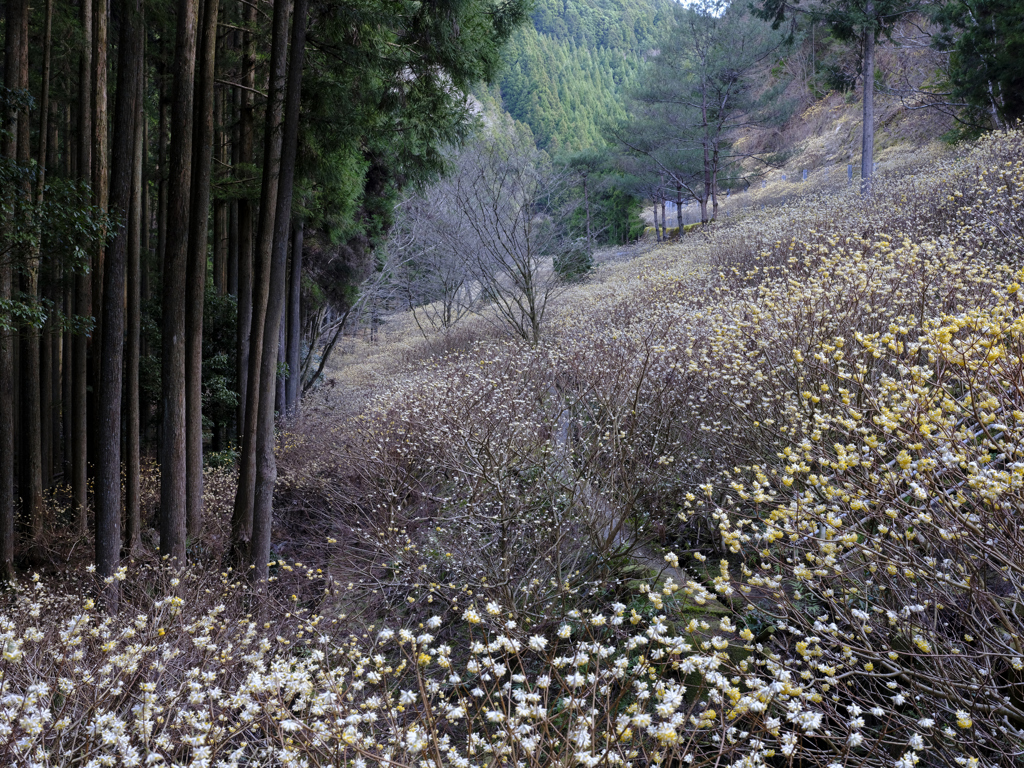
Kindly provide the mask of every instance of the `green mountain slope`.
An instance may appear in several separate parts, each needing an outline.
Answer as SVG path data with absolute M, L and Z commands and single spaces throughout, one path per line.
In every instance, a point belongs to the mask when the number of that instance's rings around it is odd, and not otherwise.
M 507 46 L 505 54 L 507 66 L 491 93 L 513 117 L 531 126 L 539 147 L 554 151 L 583 149 L 601 142 L 600 126 L 604 120 L 622 116 L 621 89 L 638 71 L 644 54 L 653 47 L 658 27 L 670 19 L 673 0 L 539 0 L 532 15 L 533 25 L 517 33 Z

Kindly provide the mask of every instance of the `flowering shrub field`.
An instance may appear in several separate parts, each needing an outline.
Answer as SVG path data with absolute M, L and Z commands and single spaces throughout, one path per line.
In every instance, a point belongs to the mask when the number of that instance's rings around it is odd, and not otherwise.
M 110 619 L 83 592 L 29 583 L 5 603 L 0 619 L 0 763 L 16 765 L 589 766 L 1009 766 L 1024 763 L 1024 276 L 1024 135 L 1006 132 L 901 179 L 878 183 L 871 201 L 845 194 L 818 197 L 717 227 L 614 269 L 565 295 L 540 345 L 529 347 L 497 339 L 407 366 L 343 425 L 320 429 L 315 476 L 303 481 L 334 502 L 324 563 L 274 565 L 277 580 L 262 594 L 225 572 L 138 577 L 130 609 Z

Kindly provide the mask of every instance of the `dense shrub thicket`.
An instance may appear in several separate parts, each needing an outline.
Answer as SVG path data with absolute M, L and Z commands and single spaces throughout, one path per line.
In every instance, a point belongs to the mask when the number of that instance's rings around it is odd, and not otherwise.
M 350 420 L 307 438 L 318 475 L 302 481 L 346 510 L 328 534 L 333 562 L 277 565 L 270 594 L 295 593 L 276 608 L 227 575 L 163 576 L 158 595 L 109 620 L 86 597 L 28 585 L 3 610 L 0 754 L 10 764 L 393 765 L 995 766 L 1016 764 L 1024 751 L 1024 456 L 1024 322 L 1020 306 L 1024 135 L 1008 132 L 912 175 L 878 184 L 873 199 L 827 195 L 710 230 L 613 270 L 566 296 L 544 344 L 532 347 L 492 340 L 411 366 Z

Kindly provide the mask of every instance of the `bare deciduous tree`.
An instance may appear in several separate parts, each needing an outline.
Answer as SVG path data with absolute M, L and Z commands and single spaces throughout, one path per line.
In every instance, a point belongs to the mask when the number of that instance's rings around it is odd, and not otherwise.
M 392 231 L 388 245 L 387 280 L 399 304 L 411 310 L 420 330 L 425 333 L 424 322 L 435 331 L 447 333 L 462 319 L 473 311 L 480 292 L 467 271 L 463 247 L 470 234 L 464 227 L 464 217 L 454 204 L 450 182 L 446 180 L 431 187 L 428 194 L 419 194 L 403 202 L 398 208 L 396 226 Z
M 392 242 L 394 278 L 401 287 L 399 294 L 436 328 L 447 330 L 464 315 L 486 305 L 515 335 L 533 344 L 538 343 L 549 298 L 565 283 L 553 267 L 554 259 L 574 247 L 563 224 L 559 201 L 566 185 L 564 177 L 553 168 L 546 154 L 537 150 L 529 133 L 508 124 L 498 124 L 484 131 L 453 157 L 451 174 L 405 203 L 401 226 Z
M 531 137 L 515 129 L 503 134 L 493 133 L 470 145 L 460 156 L 458 173 L 453 178 L 453 200 L 464 213 L 466 228 L 472 237 L 465 245 L 470 273 L 498 317 L 520 337 L 532 343 L 538 343 L 548 301 L 563 283 L 552 267 L 553 259 L 571 246 L 553 203 L 564 185 L 551 166 L 547 156 L 535 149 Z

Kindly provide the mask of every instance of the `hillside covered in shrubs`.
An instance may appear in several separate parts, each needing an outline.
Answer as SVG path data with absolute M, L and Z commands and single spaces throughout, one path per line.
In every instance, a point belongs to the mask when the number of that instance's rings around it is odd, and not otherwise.
M 1010 766 L 1024 753 L 1024 322 L 1021 311 L 1024 136 L 1010 131 L 952 153 L 936 150 L 877 183 L 872 198 L 840 191 L 737 217 L 599 272 L 557 299 L 541 344 L 515 342 L 481 318 L 425 339 L 393 334 L 375 358 L 334 370 L 338 383 L 280 444 L 279 541 L 268 588 L 257 594 L 243 575 L 217 567 L 216 553 L 178 574 L 134 563 L 121 571 L 122 605 L 115 618 L 97 609 L 89 583 L 36 579 L 8 594 L 0 612 L 0 761 L 7 765 L 381 766 Z M 227 519 L 227 504 L 211 503 L 211 516 Z

